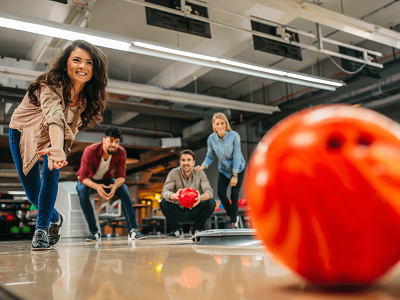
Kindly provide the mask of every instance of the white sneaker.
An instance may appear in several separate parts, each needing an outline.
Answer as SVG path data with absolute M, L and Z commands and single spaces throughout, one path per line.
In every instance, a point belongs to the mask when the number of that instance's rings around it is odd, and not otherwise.
M 184 236 L 183 230 L 182 229 L 178 229 L 180 230 L 172 231 L 168 234 L 165 234 L 166 237 L 170 237 L 183 238 Z
M 235 228 L 240 228 L 240 218 L 238 215 L 235 223 L 235 227 L 234 225 Z

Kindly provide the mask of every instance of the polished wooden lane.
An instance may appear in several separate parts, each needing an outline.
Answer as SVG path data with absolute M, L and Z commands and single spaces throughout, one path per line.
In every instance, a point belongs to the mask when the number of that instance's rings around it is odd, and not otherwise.
M 352 291 L 322 291 L 308 284 L 281 266 L 260 246 L 203 246 L 192 243 L 190 239 L 158 238 L 129 242 L 126 238 L 112 239 L 103 239 L 101 243 L 86 243 L 79 240 L 62 241 L 57 248 L 47 252 L 30 253 L 30 242 L 0 242 L 0 285 L 3 290 L 0 297 L 5 295 L 4 289 L 17 299 L 38 299 L 42 300 L 55 299 L 175 299 L 207 300 L 258 299 L 295 299 L 299 300 L 336 299 L 376 299 L 387 300 L 400 298 L 400 267 L 396 268 L 377 283 L 367 289 Z

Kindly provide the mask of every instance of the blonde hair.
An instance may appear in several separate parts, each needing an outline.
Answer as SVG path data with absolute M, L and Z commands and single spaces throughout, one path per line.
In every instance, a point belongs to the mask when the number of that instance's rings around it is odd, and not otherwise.
M 226 116 L 222 113 L 215 113 L 212 119 L 213 132 L 217 132 L 216 131 L 214 127 L 214 125 L 215 119 L 219 118 L 224 120 L 226 124 L 226 129 L 227 131 L 231 131 L 232 130 L 230 126 L 229 122 Z

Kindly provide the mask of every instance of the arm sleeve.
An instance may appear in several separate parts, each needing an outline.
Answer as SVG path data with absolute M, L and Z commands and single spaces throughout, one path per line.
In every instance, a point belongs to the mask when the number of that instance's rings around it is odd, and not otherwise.
M 204 171 L 201 171 L 200 174 L 200 182 L 201 188 L 204 194 L 206 192 L 210 195 L 210 199 L 213 198 L 213 190 L 209 181 Z
M 122 152 L 120 155 L 119 153 L 118 162 L 116 166 L 116 178 L 120 178 L 121 177 L 125 179 L 126 179 L 126 161 L 127 157 L 126 152 L 124 148 L 122 148 Z
M 42 85 L 40 90 L 39 99 L 42 111 L 44 115 L 44 120 L 42 125 L 47 132 L 49 130 L 49 126 L 53 124 L 58 126 L 62 128 L 65 136 L 65 129 L 67 128 L 67 124 L 62 107 L 61 98 L 53 89 L 46 85 Z
M 211 143 L 211 136 L 209 136 L 207 140 L 207 153 L 205 159 L 202 164 L 201 166 L 205 166 L 206 168 L 206 169 L 210 166 L 214 159 L 214 154 L 215 156 L 214 150 Z
M 172 175 L 173 171 L 171 171 L 168 175 L 166 179 L 165 183 L 162 190 L 162 196 L 166 201 L 170 201 L 169 197 L 174 191 L 176 184 L 175 180 L 174 180 Z
M 91 152 L 89 148 L 86 148 L 83 153 L 81 160 L 80 169 L 79 179 L 81 183 L 87 178 L 89 178 L 89 174 L 91 170 L 92 164 L 92 150 Z
M 240 138 L 239 134 L 236 133 L 235 135 L 233 147 L 233 163 L 232 172 L 235 173 L 239 173 L 239 171 L 241 160 L 242 155 L 241 150 L 241 145 Z

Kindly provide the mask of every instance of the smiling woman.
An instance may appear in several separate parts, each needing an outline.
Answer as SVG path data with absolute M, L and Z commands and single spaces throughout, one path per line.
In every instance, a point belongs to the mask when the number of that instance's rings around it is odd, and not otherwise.
M 78 129 L 83 130 L 101 120 L 101 113 L 104 109 L 106 104 L 107 66 L 107 58 L 101 50 L 85 41 L 79 40 L 69 45 L 60 55 L 51 62 L 46 73 L 41 75 L 28 87 L 28 91 L 21 103 L 14 112 L 11 118 L 9 135 L 10 147 L 17 170 L 27 196 L 29 200 L 38 210 L 36 229 L 32 244 L 32 250 L 45 250 L 57 245 L 60 240 L 60 229 L 64 221 L 64 216 L 57 212 L 54 207 L 58 189 L 59 169 L 67 165 L 66 158 Z M 43 155 L 42 180 L 40 175 L 39 160 L 39 155 Z
M 67 72 L 70 79 L 73 85 L 73 90 L 71 90 L 71 101 L 70 106 L 76 106 L 81 97 L 77 97 L 77 93 L 82 90 L 86 82 L 92 78 L 93 68 L 93 60 L 91 55 L 88 51 L 78 48 L 72 51 L 67 63 Z
M 232 130 L 228 120 L 223 113 L 218 113 L 213 116 L 212 123 L 214 132 L 208 137 L 207 144 L 207 154 L 205 159 L 201 166 L 196 166 L 195 170 L 198 172 L 207 168 L 214 161 L 214 154 L 216 154 L 219 160 L 218 169 L 219 169 L 218 186 L 218 194 L 227 213 L 230 218 L 230 228 L 237 228 L 239 223 L 238 216 L 238 201 L 240 189 L 243 181 L 245 165 L 245 161 L 241 151 L 240 137 L 238 133 Z M 226 194 L 229 185 L 232 187 L 230 201 Z

